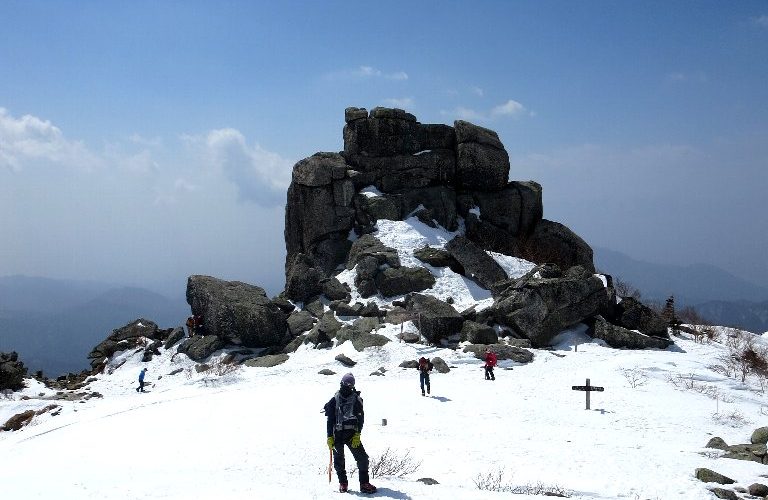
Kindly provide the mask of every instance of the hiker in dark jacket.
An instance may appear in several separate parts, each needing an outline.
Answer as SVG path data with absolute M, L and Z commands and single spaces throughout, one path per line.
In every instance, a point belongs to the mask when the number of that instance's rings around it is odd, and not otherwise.
M 139 387 L 135 389 L 138 392 L 145 392 L 144 389 L 144 385 L 145 385 L 144 381 L 145 375 L 147 371 L 146 367 L 141 370 L 141 371 L 138 378 L 139 383 Z
M 497 357 L 495 353 L 488 348 L 485 353 L 485 366 L 484 364 L 485 372 L 485 380 L 495 380 L 495 376 L 493 370 L 497 363 Z
M 339 481 L 339 492 L 348 492 L 348 481 L 345 466 L 345 458 L 344 445 L 348 446 L 356 462 L 359 473 L 360 491 L 364 493 L 375 493 L 376 489 L 369 481 L 369 458 L 361 442 L 360 437 L 364 422 L 363 400 L 360 396 L 360 392 L 355 390 L 355 378 L 350 372 L 342 377 L 340 389 L 324 406 L 325 413 L 327 417 L 327 442 L 329 449 L 333 450 L 333 462 Z
M 418 362 L 418 367 L 420 379 L 420 383 L 422 396 L 425 396 L 425 384 L 426 386 L 426 394 L 430 394 L 430 377 L 429 373 L 433 368 L 432 362 L 424 357 L 421 357 Z

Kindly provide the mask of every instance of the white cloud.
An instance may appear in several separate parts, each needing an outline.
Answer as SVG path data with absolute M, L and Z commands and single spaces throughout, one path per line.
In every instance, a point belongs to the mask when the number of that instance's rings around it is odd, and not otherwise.
M 188 142 L 203 150 L 204 155 L 210 166 L 222 172 L 226 178 L 237 186 L 241 198 L 263 206 L 273 206 L 285 202 L 285 191 L 291 180 L 292 162 L 275 153 L 263 149 L 259 144 L 249 145 L 241 132 L 231 128 L 210 130 L 204 137 L 185 137 Z
M 469 121 L 483 121 L 487 118 L 481 113 L 469 108 L 459 106 L 449 111 L 441 110 L 440 114 L 447 117 L 455 119 L 459 119 Z
M 59 165 L 70 165 L 85 169 L 96 168 L 101 162 L 97 155 L 93 154 L 80 142 L 66 139 L 60 129 L 47 120 L 43 120 L 31 115 L 25 115 L 20 118 L 14 118 L 5 108 L 0 108 L 0 165 L 15 171 L 21 170 L 25 166 L 35 161 L 43 161 Z
M 760 16 L 753 19 L 753 20 L 755 24 L 761 27 L 768 28 L 768 15 L 762 15 Z
M 700 71 L 696 71 L 692 72 L 674 72 L 667 75 L 667 80 L 674 83 L 681 83 L 690 82 L 703 83 L 708 81 L 708 77 L 704 72 Z
M 155 189 L 156 196 L 154 201 L 155 205 L 169 205 L 178 203 L 180 197 L 188 195 L 198 190 L 198 186 L 183 178 L 177 178 L 168 190 L 164 191 L 160 189 Z
M 374 67 L 365 65 L 362 65 L 354 69 L 337 71 L 327 74 L 326 78 L 333 81 L 338 80 L 363 79 L 378 78 L 382 78 L 390 80 L 401 81 L 408 80 L 409 78 L 408 74 L 404 71 L 396 71 L 388 73 Z
M 384 99 L 383 103 L 388 107 L 399 108 L 406 110 L 412 108 L 414 104 L 414 99 L 411 97 L 407 97 L 405 98 L 392 98 Z
M 478 87 L 474 86 L 476 87 L 472 87 L 472 93 L 480 97 L 482 97 L 484 96 L 484 92 L 482 88 Z
M 526 108 L 520 103 L 514 100 L 510 99 L 506 103 L 499 105 L 495 107 L 491 110 L 491 115 L 495 117 L 500 116 L 518 116 L 526 112 Z

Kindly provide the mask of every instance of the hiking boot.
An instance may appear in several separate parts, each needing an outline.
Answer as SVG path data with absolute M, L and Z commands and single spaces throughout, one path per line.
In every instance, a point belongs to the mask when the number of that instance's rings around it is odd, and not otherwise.
M 339 492 L 341 492 L 343 493 L 348 491 L 348 483 L 340 483 L 339 486 Z
M 423 391 L 421 392 L 422 396 L 425 396 L 425 392 Z
M 431 388 L 427 387 L 427 392 L 426 390 L 427 394 L 430 394 L 430 389 Z
M 369 483 L 365 483 L 360 485 L 360 491 L 363 493 L 372 494 L 376 492 L 377 491 L 376 487 Z

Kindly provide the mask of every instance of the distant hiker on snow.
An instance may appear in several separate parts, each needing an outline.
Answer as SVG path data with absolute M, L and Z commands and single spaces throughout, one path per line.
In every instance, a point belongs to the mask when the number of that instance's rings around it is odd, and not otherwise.
M 144 389 L 144 385 L 145 385 L 144 381 L 145 375 L 147 371 L 146 367 L 141 370 L 141 371 L 138 378 L 139 383 L 139 387 L 135 388 L 137 392 L 145 392 Z
M 485 380 L 495 380 L 495 376 L 493 370 L 497 363 L 497 355 L 488 348 L 485 355 Z
M 432 362 L 424 357 L 421 357 L 418 362 L 418 366 L 420 381 L 421 390 L 422 396 L 425 396 L 425 384 L 426 386 L 426 394 L 430 394 L 430 377 L 429 373 L 433 368 Z
M 187 332 L 188 332 L 188 336 L 191 337 L 194 335 L 194 330 L 195 322 L 193 317 L 189 316 L 186 322 Z
M 369 483 L 369 458 L 361 442 L 360 435 L 364 422 L 363 401 L 358 390 L 354 390 L 355 378 L 350 372 L 342 377 L 340 389 L 324 406 L 325 413 L 327 417 L 327 445 L 333 452 L 333 464 L 339 480 L 339 492 L 348 492 L 348 481 L 345 466 L 345 458 L 344 445 L 348 446 L 356 462 L 359 473 L 360 491 L 364 493 L 375 493 L 377 488 Z

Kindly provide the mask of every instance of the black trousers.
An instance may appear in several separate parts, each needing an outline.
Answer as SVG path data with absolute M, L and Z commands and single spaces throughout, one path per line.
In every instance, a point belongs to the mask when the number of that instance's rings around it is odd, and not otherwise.
M 488 380 L 495 380 L 495 377 L 492 366 L 485 366 L 485 379 Z
M 352 429 L 336 431 L 334 435 L 333 464 L 340 483 L 348 483 L 345 465 L 345 457 L 344 446 L 346 445 L 350 450 L 358 468 L 360 484 L 364 484 L 369 483 L 369 458 L 362 444 L 362 442 L 356 449 L 351 446 L 352 437 L 356 431 Z
M 430 391 L 430 380 L 429 373 L 427 372 L 420 372 L 420 384 L 422 393 L 424 393 L 425 384 L 428 392 Z

